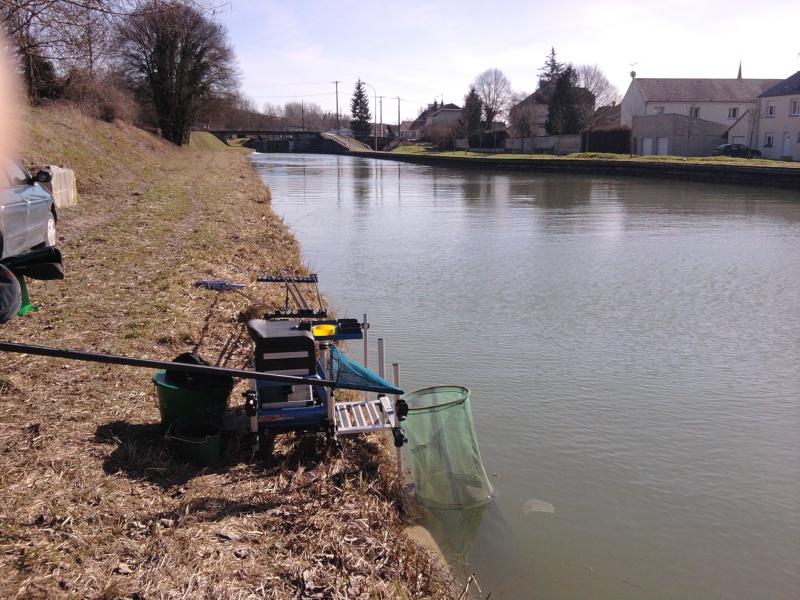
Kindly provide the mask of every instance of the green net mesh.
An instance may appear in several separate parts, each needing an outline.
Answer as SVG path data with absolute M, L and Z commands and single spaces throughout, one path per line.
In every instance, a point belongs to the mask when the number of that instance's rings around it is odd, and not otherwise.
M 408 452 L 417 501 L 426 506 L 437 508 L 464 508 L 478 506 L 493 499 L 494 491 L 486 475 L 479 450 L 470 407 L 470 393 L 468 388 L 450 386 L 427 388 L 406 394 L 404 398 L 409 406 L 409 413 L 404 427 L 408 440 Z

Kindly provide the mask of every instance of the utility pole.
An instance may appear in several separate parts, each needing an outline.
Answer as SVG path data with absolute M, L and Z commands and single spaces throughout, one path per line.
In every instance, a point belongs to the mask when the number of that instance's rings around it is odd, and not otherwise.
M 374 93 L 374 104 L 373 104 L 375 112 L 373 113 L 374 121 L 373 130 L 374 128 L 375 151 L 377 152 L 378 133 L 377 128 L 377 114 L 378 110 L 377 101 L 377 93 L 375 89 L 372 85 L 362 81 L 363 84 L 367 86 L 372 88 Z
M 397 99 L 398 103 L 398 121 L 397 137 L 399 143 L 400 137 L 400 130 L 401 126 L 400 113 L 400 99 L 398 95 Z
M 334 81 L 336 92 L 336 108 L 337 130 L 337 135 L 339 134 L 340 130 L 339 112 L 338 97 L 338 83 L 340 83 L 340 81 Z
M 383 137 L 382 124 L 383 124 L 382 117 L 382 103 L 383 97 L 380 97 L 380 127 L 381 137 Z

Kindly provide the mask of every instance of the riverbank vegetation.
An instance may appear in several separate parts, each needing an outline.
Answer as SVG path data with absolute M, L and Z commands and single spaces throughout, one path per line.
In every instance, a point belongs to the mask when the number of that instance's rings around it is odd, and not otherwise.
M 589 152 L 576 153 L 565 155 L 545 154 L 501 153 L 466 151 L 442 151 L 422 145 L 412 144 L 407 144 L 396 147 L 392 152 L 399 154 L 427 154 L 432 156 L 527 160 L 598 160 L 655 163 L 696 164 L 709 165 L 753 166 L 779 168 L 800 168 L 800 162 L 779 161 L 757 158 L 751 159 L 722 156 L 692 157 L 666 156 L 659 155 L 641 156 L 635 155 Z
M 152 375 L 149 370 L 0 352 L 0 596 L 7 598 L 214 598 L 456 598 L 453 581 L 434 555 L 402 534 L 405 507 L 396 470 L 383 437 L 346 438 L 340 455 L 329 454 L 323 444 L 301 444 L 291 435 L 279 436 L 273 453 L 252 457 L 247 436 L 236 434 L 245 382 L 239 381 L 230 400 L 230 417 L 221 462 L 205 469 L 182 462 L 162 437 Z M 246 292 L 279 308 L 284 299 L 254 281 L 264 273 L 305 273 L 296 240 L 270 207 L 270 194 L 239 152 L 183 149 L 136 128 L 91 120 L 71 109 L 36 109 L 26 113 L 27 136 L 20 152 L 27 165 L 59 164 L 77 172 L 79 204 L 61 211 L 58 226 L 66 276 L 63 281 L 29 281 L 30 297 L 39 309 L 2 326 L 2 338 L 8 341 L 165 360 L 193 350 L 216 365 L 245 369 L 250 348 L 243 322 L 254 310 L 242 295 L 195 288 L 198 279 L 222 279 L 248 284 Z

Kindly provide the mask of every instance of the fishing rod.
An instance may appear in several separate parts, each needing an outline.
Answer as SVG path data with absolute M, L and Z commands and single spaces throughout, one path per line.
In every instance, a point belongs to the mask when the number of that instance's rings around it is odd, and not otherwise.
M 162 369 L 179 372 L 270 381 L 279 383 L 312 385 L 333 388 L 337 387 L 337 382 L 330 380 L 274 374 L 248 370 L 230 369 L 222 367 L 148 359 L 109 354 L 70 350 L 65 348 L 58 348 L 0 341 L 0 351 L 28 354 L 101 363 L 122 365 L 155 369 Z

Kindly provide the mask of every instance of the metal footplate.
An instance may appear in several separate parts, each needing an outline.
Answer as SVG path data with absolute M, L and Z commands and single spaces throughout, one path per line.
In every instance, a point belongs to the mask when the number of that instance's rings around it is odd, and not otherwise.
M 389 398 L 384 394 L 375 399 L 362 401 L 342 402 L 335 402 L 334 407 L 334 415 L 336 428 L 338 435 L 344 435 L 380 431 L 391 431 L 398 426 L 394 408 Z

